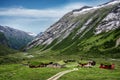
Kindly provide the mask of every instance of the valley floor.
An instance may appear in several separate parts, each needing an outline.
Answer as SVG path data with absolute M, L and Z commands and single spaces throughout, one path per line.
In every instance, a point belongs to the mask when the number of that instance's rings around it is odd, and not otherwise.
M 46 68 L 48 67 L 44 68 L 30 68 L 27 66 L 20 64 L 9 64 L 1 65 L 0 68 L 0 80 L 46 80 L 53 76 L 54 75 L 62 71 L 71 70 L 77 66 L 75 62 L 72 63 L 72 62 L 67 65 L 67 68 Z M 101 61 L 104 62 L 100 59 L 96 59 L 97 63 L 97 65 L 91 68 L 84 68 L 78 67 L 78 69 L 79 70 L 75 71 L 65 74 L 58 79 L 59 80 L 120 80 L 120 61 L 118 60 L 108 60 L 111 62 L 115 64 L 115 68 L 114 70 L 102 69 L 99 68 L 99 64 Z

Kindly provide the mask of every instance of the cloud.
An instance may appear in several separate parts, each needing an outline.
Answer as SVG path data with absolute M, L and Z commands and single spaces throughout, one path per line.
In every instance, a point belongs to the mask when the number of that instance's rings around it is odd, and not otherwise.
M 30 9 L 22 7 L 8 8 L 0 8 L 0 17 L 3 17 L 1 18 L 0 19 L 0 24 L 2 25 L 6 25 L 17 29 L 21 29 L 28 32 L 33 32 L 38 33 L 42 31 L 43 31 L 50 26 L 65 14 L 68 12 L 74 10 L 72 9 L 77 9 L 83 6 L 85 4 L 78 3 L 75 3 L 71 4 L 65 5 L 62 7 L 55 8 L 49 9 Z
M 0 16 L 9 16 L 24 17 L 31 17 L 35 18 L 48 17 L 54 17 L 52 18 L 56 17 L 60 17 L 64 15 L 66 13 L 74 9 L 79 8 L 84 5 L 80 4 L 81 3 L 75 3 L 73 4 L 69 4 L 63 7 L 54 9 L 47 9 L 43 10 L 37 9 L 29 9 L 21 7 L 17 8 L 8 8 L 0 9 Z

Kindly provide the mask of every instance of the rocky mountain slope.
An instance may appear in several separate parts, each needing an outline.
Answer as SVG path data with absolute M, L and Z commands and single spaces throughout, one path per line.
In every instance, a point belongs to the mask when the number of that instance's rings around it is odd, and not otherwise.
M 67 54 L 82 53 L 86 54 L 84 53 L 113 53 L 109 51 L 112 51 L 117 54 L 120 50 L 119 44 L 120 32 L 120 0 L 113 0 L 109 2 L 95 7 L 91 7 L 85 6 L 79 9 L 76 9 L 70 12 L 65 15 L 58 21 L 47 29 L 41 36 L 39 36 L 27 45 L 26 49 L 37 48 L 42 51 L 49 49 L 55 51 L 60 51 L 60 53 Z M 116 43 L 117 39 L 118 40 L 117 47 L 115 47 Z
M 6 39 L 2 39 L 3 41 L 0 41 L 0 43 L 3 43 L 4 42 L 4 44 L 8 44 L 10 48 L 17 49 L 21 49 L 19 48 L 23 47 L 34 38 L 34 37 L 23 31 L 22 31 L 15 29 L 5 26 L 0 26 L 0 30 L 1 36 L 3 34 L 5 38 Z M 6 42 L 6 40 L 7 40 L 7 41 Z

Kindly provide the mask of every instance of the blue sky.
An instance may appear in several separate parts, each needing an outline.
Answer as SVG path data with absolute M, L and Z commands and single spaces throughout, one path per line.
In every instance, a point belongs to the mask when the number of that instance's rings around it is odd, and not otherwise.
M 36 33 L 42 32 L 44 31 L 60 18 L 66 13 L 74 9 L 76 9 L 86 5 L 90 6 L 94 6 L 99 5 L 106 2 L 111 1 L 109 0 L 0 0 L 0 25 L 13 27 L 14 28 L 22 30 L 28 32 L 32 32 L 38 34 Z

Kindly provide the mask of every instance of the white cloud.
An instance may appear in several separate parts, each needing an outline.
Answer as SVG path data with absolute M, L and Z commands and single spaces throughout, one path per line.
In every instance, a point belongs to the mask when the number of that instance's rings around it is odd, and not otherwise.
M 72 9 L 77 9 L 83 6 L 85 4 L 77 3 L 72 3 L 74 4 L 69 4 L 62 7 L 55 8 L 49 9 L 42 9 L 44 10 L 38 9 L 29 9 L 21 7 L 15 8 L 0 8 L 0 16 L 2 16 L 2 18 L 0 18 L 0 24 L 2 25 L 6 25 L 17 29 L 21 29 L 26 31 L 29 32 L 33 32 L 38 33 L 42 31 L 43 31 L 50 26 L 65 14 L 68 12 L 74 10 Z
M 46 17 L 60 17 L 64 15 L 66 13 L 74 9 L 79 8 L 84 5 L 80 4 L 81 3 L 73 3 L 75 4 L 70 4 L 60 8 L 52 9 L 47 9 L 43 10 L 37 9 L 29 9 L 21 7 L 19 8 L 10 8 L 0 9 L 0 16 L 9 16 L 24 17 L 31 17 L 35 18 Z

